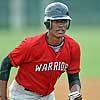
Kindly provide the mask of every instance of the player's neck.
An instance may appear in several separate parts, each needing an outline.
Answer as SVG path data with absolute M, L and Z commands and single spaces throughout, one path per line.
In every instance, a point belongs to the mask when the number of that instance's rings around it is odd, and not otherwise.
M 47 33 L 47 37 L 46 38 L 48 43 L 52 45 L 58 45 L 62 42 L 63 38 L 57 38 L 51 35 L 49 34 L 51 33 Z

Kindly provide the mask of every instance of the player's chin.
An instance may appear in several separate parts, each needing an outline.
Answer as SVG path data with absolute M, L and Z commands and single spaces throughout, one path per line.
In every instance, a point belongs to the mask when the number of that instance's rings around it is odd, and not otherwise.
M 64 37 L 64 33 L 59 33 L 58 32 L 57 37 L 60 38 Z

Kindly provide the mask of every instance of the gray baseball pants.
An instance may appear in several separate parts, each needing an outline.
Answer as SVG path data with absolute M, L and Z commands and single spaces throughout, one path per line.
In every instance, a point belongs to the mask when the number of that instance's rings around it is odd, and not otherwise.
M 9 88 L 9 92 L 10 100 L 55 100 L 55 97 L 54 92 L 50 93 L 49 95 L 45 96 L 40 95 L 34 92 L 32 92 L 25 90 L 23 86 L 20 85 L 14 80 L 10 86 Z

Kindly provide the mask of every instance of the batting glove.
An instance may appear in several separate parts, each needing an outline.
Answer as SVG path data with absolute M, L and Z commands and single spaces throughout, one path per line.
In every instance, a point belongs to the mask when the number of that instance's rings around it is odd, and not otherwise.
M 74 91 L 76 92 L 69 93 L 69 94 L 68 97 L 69 95 L 69 100 L 82 100 L 82 97 L 80 92 L 78 91 Z

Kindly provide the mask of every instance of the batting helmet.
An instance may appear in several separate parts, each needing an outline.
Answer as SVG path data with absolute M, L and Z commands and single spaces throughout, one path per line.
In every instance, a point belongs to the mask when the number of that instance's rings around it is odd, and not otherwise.
M 69 12 L 68 7 L 64 4 L 59 2 L 55 2 L 50 4 L 46 7 L 45 11 L 44 22 L 44 23 L 49 30 L 50 26 L 50 21 L 53 20 L 57 20 L 62 19 L 69 20 L 70 22 L 71 18 L 69 15 Z

